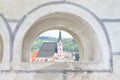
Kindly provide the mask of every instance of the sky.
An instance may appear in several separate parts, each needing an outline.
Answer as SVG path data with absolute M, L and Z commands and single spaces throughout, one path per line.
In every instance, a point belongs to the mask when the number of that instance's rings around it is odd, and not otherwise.
M 40 33 L 40 36 L 46 36 L 58 38 L 59 36 L 59 30 L 50 30 L 45 32 L 44 31 L 41 35 Z M 62 38 L 72 38 L 72 36 L 68 33 L 62 30 L 61 29 L 61 34 Z

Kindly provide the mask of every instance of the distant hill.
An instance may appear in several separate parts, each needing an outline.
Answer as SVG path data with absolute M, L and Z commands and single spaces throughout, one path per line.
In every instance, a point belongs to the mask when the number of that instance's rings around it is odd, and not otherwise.
M 62 38 L 63 48 L 64 51 L 69 52 L 78 52 L 78 47 L 74 39 L 72 38 Z M 31 48 L 31 51 L 33 51 L 40 48 L 43 43 L 46 42 L 57 42 L 58 39 L 53 37 L 44 36 L 40 36 L 42 37 L 39 37 L 35 40 L 34 41 Z
M 38 38 L 42 40 L 53 41 L 57 41 L 57 38 L 45 36 L 42 36 Z

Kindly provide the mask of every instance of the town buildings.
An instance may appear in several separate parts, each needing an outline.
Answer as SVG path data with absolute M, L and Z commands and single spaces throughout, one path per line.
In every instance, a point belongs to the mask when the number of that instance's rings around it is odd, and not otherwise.
M 79 61 L 79 55 L 75 56 L 76 55 L 75 52 L 65 52 L 63 51 L 63 47 L 62 38 L 61 31 L 60 29 L 59 34 L 58 41 L 56 42 L 44 42 L 40 48 L 38 49 L 40 50 L 37 50 L 33 51 L 32 56 L 31 54 L 30 61 L 33 62 L 64 62 L 69 61 L 70 62 Z

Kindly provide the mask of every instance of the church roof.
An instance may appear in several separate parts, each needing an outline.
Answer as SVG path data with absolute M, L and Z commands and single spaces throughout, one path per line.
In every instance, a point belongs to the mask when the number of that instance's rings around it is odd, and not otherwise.
M 53 53 L 57 53 L 57 42 L 45 42 L 45 44 L 44 42 L 39 50 L 37 57 L 51 57 L 55 54 Z
M 58 42 L 60 42 L 62 37 L 61 36 L 61 31 L 60 29 L 59 34 Z

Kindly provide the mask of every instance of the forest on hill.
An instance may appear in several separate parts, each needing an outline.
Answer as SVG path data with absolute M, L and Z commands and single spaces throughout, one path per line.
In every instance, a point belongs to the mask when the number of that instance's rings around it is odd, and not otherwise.
M 78 47 L 75 40 L 72 38 L 62 38 L 63 47 L 63 51 L 68 52 L 78 52 Z M 31 47 L 31 51 L 33 51 L 39 49 L 44 42 L 57 42 L 58 39 L 53 37 L 52 37 L 43 36 L 39 37 L 35 40 L 34 41 Z

